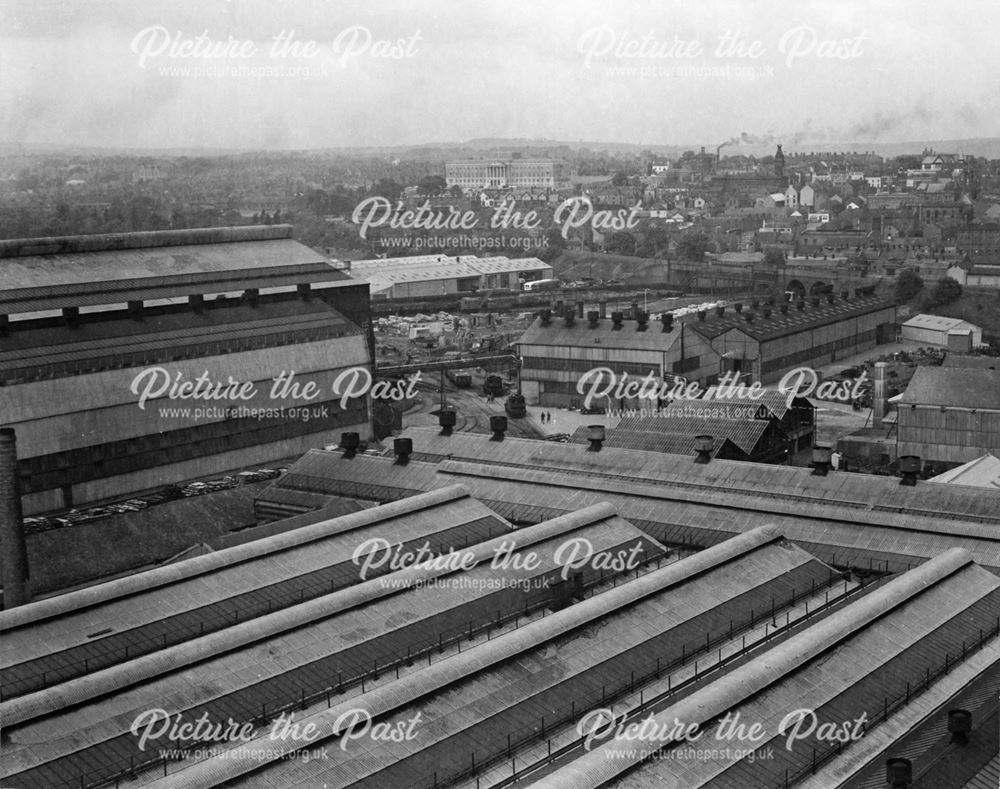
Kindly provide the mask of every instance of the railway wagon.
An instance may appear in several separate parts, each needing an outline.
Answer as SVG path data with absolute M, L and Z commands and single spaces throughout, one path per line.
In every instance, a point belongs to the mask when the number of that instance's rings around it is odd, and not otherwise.
M 526 416 L 526 401 L 524 396 L 519 391 L 511 394 L 507 397 L 505 404 L 505 410 L 508 416 L 512 418 L 522 418 Z
M 469 388 L 472 383 L 472 377 L 470 372 L 459 370 L 460 371 L 447 370 L 446 375 L 451 382 L 457 387 L 462 388 Z

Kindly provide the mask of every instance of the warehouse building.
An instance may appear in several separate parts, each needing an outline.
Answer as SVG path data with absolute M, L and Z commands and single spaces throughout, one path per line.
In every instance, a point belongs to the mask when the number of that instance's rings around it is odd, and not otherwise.
M 920 366 L 916 370 L 905 391 L 897 401 L 898 423 L 897 453 L 900 458 L 907 456 L 919 458 L 923 463 L 950 466 L 966 463 L 989 453 L 1000 454 L 1000 371 L 987 368 L 958 369 L 951 367 Z
M 775 419 L 738 418 L 723 416 L 711 418 L 684 416 L 682 405 L 677 416 L 659 416 L 655 418 L 625 417 L 616 426 L 607 429 L 605 441 L 608 446 L 693 456 L 698 451 L 699 437 L 711 437 L 711 455 L 718 458 L 773 463 L 787 461 L 791 441 L 780 429 Z M 570 440 L 577 443 L 589 443 L 589 428 L 581 427 L 573 435 Z M 701 407 L 701 401 L 695 401 Z
M 149 789 L 236 787 L 484 787 L 739 786 L 837 787 L 879 785 L 887 769 L 926 777 L 928 786 L 960 786 L 990 770 L 997 751 L 996 697 L 1000 687 L 1000 580 L 957 548 L 897 576 L 865 578 L 838 572 L 773 527 L 759 527 L 687 557 L 652 552 L 635 572 L 594 577 L 567 598 L 557 585 L 490 611 L 498 592 L 456 596 L 452 589 L 473 576 L 526 579 L 525 572 L 482 568 L 493 541 L 477 542 L 465 550 L 477 564 L 470 570 L 447 571 L 410 567 L 312 601 L 190 642 L 185 657 L 159 652 L 158 674 L 141 660 L 123 664 L 133 688 L 103 696 L 62 682 L 44 697 L 18 697 L 2 703 L 14 738 L 1 775 L 11 786 L 49 788 L 123 779 Z M 638 530 L 610 506 L 599 504 L 509 535 L 524 556 L 533 549 L 551 574 L 553 548 L 564 538 L 585 535 L 604 548 L 636 541 Z M 172 742 L 165 748 L 162 725 L 129 726 L 139 703 L 152 698 L 165 715 L 250 723 L 250 730 L 229 742 Z M 854 734 L 838 741 L 801 726 L 789 748 L 780 722 L 804 708 Z M 762 725 L 762 736 L 748 744 L 719 728 L 723 721 Z M 474 520 L 478 501 L 459 497 L 436 505 L 440 513 L 457 506 Z M 298 665 L 329 659 L 338 667 L 319 666 L 306 689 Z M 299 633 L 317 628 L 323 615 L 331 618 L 325 637 L 311 643 Z M 702 733 L 695 744 L 669 725 L 675 720 Z M 225 639 L 233 653 L 209 655 L 209 642 Z M 685 751 L 691 745 L 720 751 L 710 759 Z M 81 718 L 89 723 L 72 736 L 65 734 Z M 217 677 L 212 693 L 196 683 Z M 256 649 L 239 646 L 249 636 Z M 624 729 L 646 719 L 652 725 Z M 37 742 L 42 725 L 49 739 Z
M 506 629 L 515 629 L 600 587 L 613 585 L 624 572 L 612 569 L 607 562 L 625 551 L 638 570 L 670 559 L 663 547 L 602 505 L 516 531 L 459 488 L 402 501 L 386 512 L 379 508 L 219 552 L 59 598 L 41 601 L 0 614 L 5 653 L 3 666 L 20 680 L 0 702 L 7 740 L 0 776 L 6 785 L 25 789 L 99 785 L 151 770 L 153 778 L 185 764 L 161 741 L 150 749 L 144 739 L 158 726 L 142 716 L 157 708 L 184 719 L 232 720 L 266 730 L 280 714 L 360 696 L 402 674 L 414 674 Z M 419 523 L 431 557 L 448 556 L 447 560 L 407 561 L 407 550 L 393 554 L 392 579 L 365 574 L 371 561 L 384 563 L 385 551 L 369 547 L 371 535 L 397 535 L 413 546 L 409 527 Z M 566 577 L 562 546 L 573 539 L 588 544 L 595 551 Z M 56 663 L 73 673 L 50 677 L 47 668 Z M 263 572 L 278 588 L 258 587 Z M 76 648 L 73 661 L 60 662 L 64 650 Z M 188 740 L 177 747 L 204 747 L 205 742 Z
M 832 471 L 822 460 L 815 469 L 715 459 L 696 464 L 697 454 L 680 455 L 605 446 L 599 448 L 505 437 L 502 441 L 467 433 L 444 435 L 432 428 L 408 428 L 400 437 L 413 445 L 405 466 L 390 455 L 346 457 L 338 452 L 310 451 L 258 496 L 270 512 L 298 513 L 346 498 L 382 503 L 459 483 L 515 525 L 531 524 L 600 502 L 610 502 L 617 512 L 664 545 L 677 548 L 704 548 L 760 525 L 775 524 L 785 535 L 830 565 L 867 571 L 876 568 L 897 572 L 923 562 L 952 547 L 965 547 L 979 563 L 994 571 L 1000 568 L 1000 492 L 954 485 L 943 498 L 940 487 L 918 482 L 913 486 L 901 485 L 898 478 Z
M 981 487 L 989 489 L 1000 489 L 1000 457 L 987 453 L 985 455 L 932 477 L 927 481 L 932 483 Z
M 701 451 L 715 458 L 761 462 L 785 462 L 791 454 L 812 445 L 815 421 L 815 408 L 807 398 L 787 396 L 767 389 L 755 400 L 727 400 L 715 389 L 703 399 L 677 402 L 649 417 L 624 415 L 615 426 L 604 428 L 604 444 L 608 446 L 692 456 Z M 570 439 L 574 443 L 589 444 L 592 437 L 591 428 L 584 426 L 576 430 Z
M 612 786 L 627 789 L 652 786 L 717 787 L 757 786 L 822 788 L 872 786 L 960 787 L 992 769 L 997 737 L 995 697 L 1000 687 L 1000 578 L 976 565 L 963 551 L 953 550 L 895 579 L 677 701 L 665 700 L 637 736 L 620 728 L 588 750 L 578 749 L 576 759 L 561 758 L 559 768 L 532 784 L 539 789 L 594 789 Z M 698 740 L 669 732 L 674 720 L 697 726 Z M 759 737 L 738 739 L 734 732 L 759 725 Z M 714 747 L 715 757 L 699 758 L 685 754 Z M 840 737 L 825 737 L 822 731 L 834 726 Z M 624 721 L 638 719 L 625 712 Z
M 340 372 L 355 365 L 371 369 L 373 349 L 366 284 L 347 277 L 322 256 L 291 239 L 291 226 L 282 225 L 0 241 L 0 265 L 4 273 L 0 287 L 0 383 L 3 387 L 3 423 L 16 429 L 20 450 L 20 480 L 25 514 L 62 509 L 295 456 L 346 428 L 370 435 L 368 398 L 355 398 L 343 409 L 331 386 Z M 294 387 L 275 386 L 274 377 L 294 372 Z M 299 396 L 309 384 L 318 392 L 312 399 Z
M 5 735 L 1 782 L 19 789 L 62 789 L 119 784 L 154 789 L 233 787 L 531 786 L 866 786 L 904 767 L 934 786 L 961 786 L 991 770 L 999 743 L 995 704 L 1000 688 L 1000 490 L 901 484 L 896 479 L 802 469 L 593 446 L 589 447 L 412 428 L 397 443 L 398 457 L 313 450 L 272 485 L 286 504 L 309 503 L 291 531 L 272 523 L 264 537 L 166 567 L 0 612 L 0 709 Z M 704 734 L 698 747 L 730 748 L 712 760 L 688 755 L 682 737 L 619 739 L 619 725 L 648 719 L 695 723 Z M 833 743 L 812 729 L 786 749 L 779 722 L 806 707 L 823 722 L 865 721 L 864 735 Z M 766 737 L 747 746 L 712 735 L 726 716 L 747 724 L 762 722 Z M 171 738 L 164 723 L 193 723 L 238 724 L 240 735 Z M 332 519 L 317 510 L 343 496 L 382 505 Z M 586 559 L 565 554 L 573 543 L 591 546 Z M 379 738 L 375 730 L 410 734 Z
M 958 353 L 966 353 L 982 345 L 982 328 L 961 319 L 934 315 L 920 314 L 905 321 L 901 327 L 901 335 L 903 340 L 944 347 Z
M 792 368 L 823 366 L 894 339 L 895 305 L 873 296 L 847 297 L 843 295 L 793 304 L 761 304 L 722 306 L 685 316 L 676 321 L 668 314 L 653 322 L 634 305 L 627 319 L 625 312 L 613 312 L 609 321 L 605 310 L 591 311 L 585 317 L 582 303 L 543 312 L 521 337 L 517 345 L 522 361 L 521 386 L 528 403 L 556 407 L 579 407 L 583 402 L 581 387 L 588 392 L 593 381 L 597 392 L 603 392 L 611 376 L 580 378 L 597 368 L 609 368 L 619 382 L 624 374 L 637 379 L 650 373 L 669 390 L 678 377 L 707 388 L 729 372 L 753 381 L 776 382 Z M 665 404 L 608 396 L 593 404 L 611 408 L 657 407 Z M 796 439 L 809 432 L 796 430 Z
M 820 367 L 892 341 L 895 335 L 896 308 L 893 304 L 875 296 L 847 296 L 843 294 L 794 304 L 769 305 L 749 310 L 738 304 L 728 314 L 723 308 L 691 325 L 692 331 L 708 342 L 721 363 L 722 371 L 733 371 L 765 383 L 777 381 L 789 370 L 799 367 Z
M 609 317 L 604 305 L 584 316 L 583 302 L 565 307 L 560 301 L 553 310 L 546 311 L 526 330 L 517 343 L 517 352 L 521 359 L 521 391 L 529 404 L 557 407 L 578 407 L 585 401 L 578 385 L 585 374 L 598 368 L 609 368 L 620 382 L 625 375 L 638 380 L 651 373 L 658 382 L 679 377 L 708 384 L 717 380 L 720 362 L 710 346 L 692 327 L 687 319 L 674 323 L 672 318 L 653 322 L 634 305 L 628 319 L 624 312 L 614 311 Z M 641 403 L 635 398 L 620 398 L 610 395 L 597 398 L 593 405 L 612 408 L 657 406 L 656 401 Z M 611 381 L 610 376 L 596 374 L 591 378 L 601 392 Z
M 471 294 L 483 290 L 521 290 L 522 281 L 552 278 L 552 267 L 536 258 L 479 257 L 471 256 L 448 257 L 439 255 L 420 256 L 354 261 L 343 265 L 352 278 L 369 282 L 372 297 L 392 299 L 425 297 L 452 294 Z

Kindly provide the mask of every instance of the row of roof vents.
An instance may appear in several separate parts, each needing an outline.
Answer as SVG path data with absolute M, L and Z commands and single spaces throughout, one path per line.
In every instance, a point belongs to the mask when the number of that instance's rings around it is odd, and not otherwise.
M 815 445 L 812 449 L 811 467 L 813 476 L 827 476 L 832 467 L 833 448 L 829 445 Z M 899 484 L 905 486 L 915 486 L 922 467 L 920 456 L 909 455 L 898 458 L 902 477 Z M 695 463 L 708 464 L 711 460 L 715 437 L 707 434 L 695 435 Z M 603 424 L 587 425 L 588 452 L 600 452 L 606 437 L 606 429 Z M 345 458 L 353 457 L 360 445 L 360 435 L 356 432 L 343 432 L 339 443 Z M 395 455 L 400 466 L 406 464 L 413 449 L 412 438 L 395 438 L 393 446 Z M 503 441 L 508 428 L 508 418 L 502 415 L 490 416 L 491 441 Z M 450 435 L 457 420 L 457 412 L 450 408 L 444 408 L 437 412 L 442 435 Z
M 752 302 L 751 306 L 754 311 L 760 309 L 765 320 L 771 318 L 776 300 L 770 296 L 762 306 L 760 301 L 756 300 Z M 737 314 L 742 314 L 747 323 L 753 323 L 756 313 L 749 311 L 744 314 L 742 302 L 734 303 L 734 309 Z M 781 315 L 787 315 L 791 307 L 790 302 L 784 302 L 777 306 Z M 834 293 L 828 293 L 825 298 L 828 305 L 833 305 L 838 301 Z M 822 305 L 823 299 L 819 297 L 811 297 L 811 303 L 814 308 L 818 308 Z M 806 302 L 800 299 L 794 305 L 796 310 L 800 312 L 804 311 L 806 307 Z M 721 318 L 725 316 L 725 306 L 720 305 L 716 309 L 716 315 Z M 849 292 L 845 289 L 841 294 L 841 300 L 846 302 L 850 300 Z M 703 310 L 698 312 L 698 317 L 701 322 L 707 319 L 707 311 Z
M 542 326 L 550 325 L 554 317 L 563 317 L 566 327 L 574 326 L 577 318 L 583 318 L 583 303 L 579 301 L 575 313 L 572 308 L 561 310 L 557 304 L 555 315 L 552 309 L 543 309 L 539 314 Z M 650 314 L 638 309 L 638 304 L 633 304 L 631 313 L 636 323 L 636 330 L 642 332 L 648 329 Z M 591 310 L 586 313 L 589 328 L 597 328 L 604 317 L 601 310 Z M 610 316 L 613 330 L 621 330 L 626 319 L 624 311 L 613 311 Z M 664 313 L 659 316 L 662 332 L 669 333 L 673 327 L 674 316 L 670 313 Z
M 777 306 L 775 297 L 768 297 L 762 304 L 760 300 L 755 300 L 750 304 L 752 311 L 744 311 L 743 302 L 737 302 L 732 306 L 737 314 L 742 314 L 747 323 L 753 323 L 758 309 L 765 320 L 771 318 L 776 305 L 781 315 L 787 315 L 792 307 L 792 303 L 784 302 Z M 559 317 L 565 320 L 565 326 L 570 327 L 574 326 L 577 319 L 584 319 L 584 302 L 577 301 L 574 309 L 573 305 L 565 306 L 560 300 L 553 307 L 540 311 L 539 316 L 543 326 L 549 326 L 554 317 Z M 657 316 L 664 333 L 671 332 L 674 318 L 691 313 L 692 307 L 662 313 Z M 637 331 L 645 331 L 652 316 L 648 313 L 638 309 L 638 303 L 632 303 L 630 315 L 636 322 Z M 590 328 L 597 328 L 606 315 L 606 302 L 600 302 L 600 309 L 586 312 L 586 317 Z M 623 311 L 613 311 L 610 315 L 614 329 L 621 329 L 626 316 Z M 717 317 L 722 318 L 726 314 L 726 302 L 718 302 L 714 306 Z M 709 313 L 708 309 L 697 309 L 696 313 L 699 321 L 705 321 Z M 806 301 L 800 299 L 793 305 L 797 311 L 802 312 L 806 309 Z M 831 292 L 825 296 L 826 303 L 831 305 L 837 303 L 837 297 Z M 824 300 L 819 297 L 811 297 L 811 303 L 814 308 L 819 308 Z M 846 303 L 851 297 L 848 290 L 843 290 L 839 298 Z
M 969 735 L 972 731 L 972 714 L 968 710 L 960 709 L 952 709 L 947 712 L 947 730 L 951 735 L 951 744 L 962 747 L 968 744 Z M 905 789 L 913 783 L 913 772 L 911 760 L 899 757 L 886 759 L 886 783 L 893 789 Z

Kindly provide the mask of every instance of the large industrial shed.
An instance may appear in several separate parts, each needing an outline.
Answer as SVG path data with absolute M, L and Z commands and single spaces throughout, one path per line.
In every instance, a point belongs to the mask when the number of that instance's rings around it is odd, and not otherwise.
M 916 369 L 905 391 L 896 403 L 898 416 L 897 443 L 897 456 L 916 456 L 925 463 L 944 464 L 948 467 L 968 462 L 988 453 L 1000 453 L 1000 371 L 994 369 L 921 366 Z
M 625 417 L 614 427 L 606 429 L 606 442 L 609 447 L 615 447 L 694 455 L 698 435 L 712 438 L 712 457 L 735 460 L 750 460 L 758 462 L 785 462 L 791 441 L 781 430 L 777 420 L 746 418 L 688 418 L 681 416 L 651 418 Z M 587 427 L 577 429 L 571 439 L 577 443 L 587 443 Z
M 413 497 L 379 517 L 381 508 L 316 525 L 311 532 L 325 543 L 289 549 L 288 540 L 300 540 L 294 531 L 169 567 L 191 589 L 176 589 L 162 573 L 133 575 L 124 589 L 106 585 L 86 590 L 89 600 L 41 601 L 0 614 L 0 628 L 19 645 L 38 639 L 31 663 L 19 676 L 45 671 L 44 661 L 58 661 L 70 642 L 86 638 L 88 647 L 99 652 L 108 639 L 113 665 L 101 660 L 76 662 L 73 676 L 42 677 L 43 690 L 21 685 L 0 703 L 6 738 L 0 780 L 19 789 L 53 789 L 114 783 L 145 769 L 159 775 L 184 762 L 158 749 L 146 751 L 132 723 L 147 710 L 159 708 L 195 721 L 203 713 L 213 720 L 230 719 L 266 728 L 279 714 L 366 693 L 371 687 L 463 650 L 465 644 L 526 623 L 599 587 L 617 582 L 624 572 L 595 561 L 583 562 L 566 578 L 560 552 L 567 541 L 582 540 L 598 555 L 617 556 L 623 551 L 636 557 L 635 569 L 671 560 L 666 550 L 603 504 L 516 531 L 461 490 Z M 294 583 L 302 587 L 310 563 L 325 563 L 325 557 L 354 572 L 348 585 L 331 584 L 290 601 L 268 589 L 256 590 L 251 604 L 206 611 L 198 606 L 200 589 L 223 599 L 233 578 L 259 577 L 270 569 L 300 572 Z M 392 566 L 394 580 L 358 577 L 359 565 L 346 561 L 376 533 L 389 539 L 414 517 L 423 527 L 437 558 L 456 550 L 461 561 Z M 184 607 L 184 623 L 209 621 L 204 633 L 198 626 L 179 643 L 170 637 L 177 607 Z M 139 622 L 156 623 L 163 640 L 135 630 Z M 248 551 L 260 557 L 245 567 L 241 561 Z M 16 650 L 4 656 L 8 666 L 19 660 Z M 120 647 L 135 644 L 138 654 Z
M 331 393 L 332 383 L 344 368 L 371 366 L 373 352 L 367 286 L 336 270 L 328 259 L 292 239 L 290 225 L 212 228 L 0 241 L 0 383 L 3 393 L 2 421 L 16 430 L 22 453 L 19 467 L 25 514 L 78 507 L 83 503 L 123 496 L 163 485 L 266 464 L 322 444 L 331 430 L 354 430 L 366 436 L 370 433 L 369 398 L 360 396 L 344 406 Z M 290 418 L 282 410 L 305 404 L 294 396 L 271 396 L 275 375 L 294 370 L 299 387 L 311 383 L 326 396 L 309 401 L 314 419 Z M 173 399 L 163 381 L 191 383 L 200 377 L 223 390 L 222 398 Z M 234 399 L 223 394 L 230 380 L 254 386 L 254 397 Z M 152 394 L 140 408 L 139 393 L 149 387 Z
M 272 484 L 285 504 L 323 505 L 343 495 L 380 502 L 378 507 L 312 523 L 175 565 L 0 613 L 0 633 L 16 641 L 2 668 L 31 648 L 34 667 L 57 666 L 64 651 L 93 648 L 80 673 L 44 678 L 40 689 L 21 686 L 0 702 L 5 737 L 0 782 L 18 789 L 76 789 L 115 784 L 160 789 L 363 787 L 551 786 L 832 787 L 865 786 L 884 774 L 886 758 L 905 757 L 930 786 L 958 786 L 989 771 L 997 749 L 996 700 L 1000 687 L 1000 581 L 990 569 L 1000 567 L 1000 491 L 921 484 L 901 486 L 897 480 L 712 459 L 703 465 L 685 456 L 411 429 L 412 453 L 405 458 L 316 451 Z M 764 722 L 774 758 L 751 759 L 732 750 L 709 760 L 687 756 L 675 737 L 653 745 L 664 760 L 629 753 L 602 734 L 587 748 L 580 719 L 596 710 L 613 723 L 680 718 L 710 732 L 726 713 Z M 176 720 L 248 723 L 252 734 L 231 742 L 154 739 L 143 751 L 137 716 L 157 707 Z M 775 726 L 783 715 L 806 706 L 828 720 L 868 719 L 864 738 L 836 745 L 811 736 L 786 750 Z M 436 560 L 362 579 L 353 558 L 360 545 L 376 534 L 405 548 L 427 540 Z M 565 574 L 565 546 L 577 540 L 609 558 L 631 551 L 638 561 L 617 567 L 590 561 Z M 414 736 L 379 739 L 356 729 L 358 709 L 375 725 Z M 953 739 L 949 710 L 973 726 Z M 245 597 L 245 584 L 264 575 L 274 582 Z M 273 724 L 291 712 L 298 730 Z M 176 644 L 169 625 L 186 626 Z
M 996 751 L 995 698 L 1000 686 L 1000 580 L 955 549 L 891 580 L 844 577 L 772 528 L 758 528 L 679 561 L 647 566 L 615 584 L 588 591 L 569 606 L 554 606 L 509 628 L 468 639 L 463 648 L 420 659 L 365 686 L 301 707 L 297 731 L 258 729 L 250 740 L 221 746 L 212 757 L 168 764 L 165 775 L 143 772 L 136 783 L 149 789 L 282 788 L 291 789 L 404 786 L 419 789 L 460 786 L 615 787 L 677 786 L 726 788 L 742 786 L 835 787 L 881 785 L 887 759 L 906 757 L 893 768 L 926 776 L 930 786 L 958 786 L 989 771 Z M 864 722 L 863 735 L 833 743 L 812 730 L 787 749 L 780 720 L 806 707 L 825 721 Z M 716 727 L 727 715 L 741 723 L 763 722 L 765 736 L 752 744 L 719 736 Z M 378 740 L 357 732 L 358 709 L 376 725 L 413 736 Z M 599 505 L 576 514 L 589 522 L 616 520 L 612 509 Z M 704 733 L 694 744 L 670 726 L 675 719 Z M 687 754 L 691 745 L 716 751 L 710 758 Z M 623 727 L 646 720 L 655 724 L 622 734 Z M 972 723 L 953 738 L 953 724 Z M 316 735 L 306 740 L 300 732 L 309 725 Z
M 597 368 L 609 368 L 620 382 L 626 374 L 634 381 L 652 373 L 656 381 L 672 380 L 676 376 L 704 383 L 714 381 L 719 371 L 718 357 L 687 321 L 651 322 L 636 310 L 636 318 L 626 319 L 623 312 L 613 311 L 609 319 L 605 306 L 584 318 L 582 301 L 566 315 L 558 304 L 554 314 L 542 315 L 526 330 L 517 343 L 518 353 L 522 360 L 520 381 L 522 392 L 529 404 L 557 407 L 575 407 L 585 402 L 578 385 L 586 373 Z M 657 407 L 656 401 L 600 396 L 591 404 L 607 408 L 640 407 Z
M 891 341 L 895 334 L 896 309 L 893 304 L 875 296 L 855 296 L 846 298 L 842 294 L 800 303 L 729 311 L 720 308 L 715 314 L 692 324 L 693 332 L 702 336 L 722 360 L 723 369 L 749 375 L 752 379 L 767 383 L 779 380 L 788 370 L 798 367 L 820 367 Z
M 901 335 L 903 340 L 944 347 L 956 352 L 967 352 L 982 345 L 982 329 L 972 323 L 956 318 L 925 314 L 920 314 L 905 321 L 901 327 Z
M 399 466 L 391 456 L 344 457 L 340 452 L 310 451 L 260 494 L 262 500 L 296 513 L 346 497 L 381 502 L 393 501 L 447 485 L 461 484 L 514 524 L 531 524 L 600 502 L 610 502 L 620 514 L 665 545 L 682 548 L 707 547 L 758 525 L 773 524 L 824 562 L 843 568 L 905 570 L 957 545 L 970 551 L 977 561 L 992 570 L 1000 568 L 1000 492 L 959 486 L 900 485 L 897 478 L 830 471 L 824 476 L 805 468 L 715 459 L 706 464 L 695 463 L 695 457 L 604 446 L 597 453 L 579 445 L 507 438 L 496 442 L 486 436 L 463 433 L 442 436 L 435 428 L 410 428 L 401 435 L 414 443 L 408 464 Z
M 509 258 L 502 256 L 489 257 L 424 255 L 420 256 L 355 261 L 344 264 L 345 270 L 353 278 L 368 281 L 373 298 L 400 299 L 462 293 L 474 293 L 481 290 L 520 290 L 521 279 L 546 279 L 552 277 L 552 267 L 536 258 Z

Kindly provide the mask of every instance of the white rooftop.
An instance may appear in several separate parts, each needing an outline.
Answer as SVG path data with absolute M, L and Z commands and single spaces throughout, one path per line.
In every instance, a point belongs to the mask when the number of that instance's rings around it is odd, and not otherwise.
M 945 483 L 987 488 L 1000 488 L 1000 458 L 988 453 L 980 457 L 929 479 L 928 482 Z
M 979 328 L 961 319 L 927 314 L 921 314 L 911 318 L 902 324 L 904 327 L 908 327 L 932 329 L 944 331 L 960 328 Z

